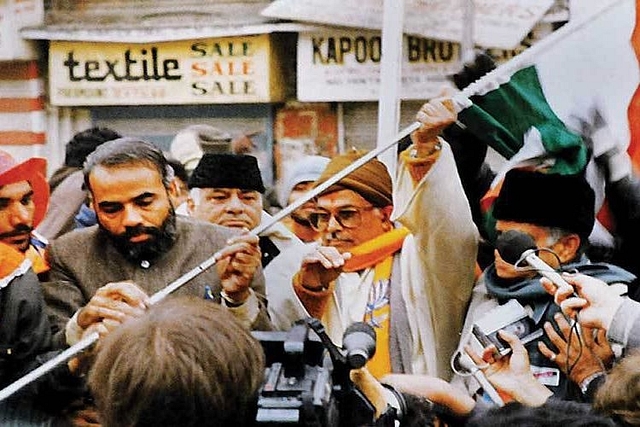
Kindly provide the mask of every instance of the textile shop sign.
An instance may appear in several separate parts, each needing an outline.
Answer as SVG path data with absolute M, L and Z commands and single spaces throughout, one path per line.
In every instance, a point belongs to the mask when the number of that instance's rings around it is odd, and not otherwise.
M 282 86 L 271 38 L 267 33 L 262 35 L 212 39 L 204 39 L 145 44 L 67 42 L 51 41 L 49 63 L 51 104 L 61 106 L 102 105 L 253 103 L 282 101 Z
M 507 49 L 515 48 L 552 5 L 555 0 L 473 0 L 474 19 L 473 23 L 475 44 L 484 47 Z M 383 12 L 383 0 L 275 0 L 261 12 L 264 16 L 325 24 L 378 30 L 382 30 Z M 463 35 L 463 28 L 468 24 L 464 22 L 464 12 L 463 5 L 469 0 L 405 0 L 404 32 L 429 38 L 461 42 Z
M 377 101 L 379 97 L 381 46 L 380 32 L 350 31 L 333 30 L 324 32 L 300 33 L 298 41 L 298 100 L 309 102 L 344 101 Z M 438 95 L 445 86 L 453 87 L 448 78 L 460 69 L 460 47 L 458 43 L 434 40 L 405 35 L 403 43 L 402 83 L 400 95 L 402 99 L 425 99 Z

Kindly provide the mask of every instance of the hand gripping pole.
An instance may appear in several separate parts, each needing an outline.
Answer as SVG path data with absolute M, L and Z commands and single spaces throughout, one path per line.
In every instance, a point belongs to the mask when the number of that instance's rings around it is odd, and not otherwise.
M 348 166 L 331 177 L 326 181 L 277 213 L 268 221 L 255 227 L 250 233 L 257 236 L 277 223 L 310 200 L 316 197 L 330 187 L 369 161 L 397 144 L 403 139 L 421 126 L 420 122 L 414 122 L 396 135 L 395 139 L 386 145 L 377 148 L 367 153 Z M 99 333 L 95 332 L 86 336 L 78 342 L 68 348 L 58 355 L 9 385 L 0 391 L 0 402 L 6 399 L 19 390 L 42 377 L 57 367 L 90 348 L 99 340 Z M 150 297 L 150 303 L 155 304 L 159 302 L 205 270 L 214 265 L 219 259 L 221 253 L 217 252 L 213 255 Z

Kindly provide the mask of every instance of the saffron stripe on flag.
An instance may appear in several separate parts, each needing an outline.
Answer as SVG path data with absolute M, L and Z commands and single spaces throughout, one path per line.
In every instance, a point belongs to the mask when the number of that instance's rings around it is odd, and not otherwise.
M 634 92 L 627 111 L 627 116 L 629 124 L 630 140 L 628 151 L 636 170 L 640 170 L 640 86 L 638 86 Z M 635 26 L 630 39 L 631 44 L 639 64 L 640 64 L 640 20 L 637 15 L 640 10 L 640 0 L 636 0 L 636 15 Z

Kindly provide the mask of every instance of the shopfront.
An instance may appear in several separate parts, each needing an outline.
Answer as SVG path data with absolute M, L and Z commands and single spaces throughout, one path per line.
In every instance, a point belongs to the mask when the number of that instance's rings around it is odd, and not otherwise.
M 306 102 L 340 102 L 344 129 L 344 146 L 366 149 L 374 149 L 376 144 L 381 52 L 381 32 L 346 30 L 336 28 L 313 32 L 304 32 L 299 34 L 297 54 L 297 95 L 299 100 Z M 402 79 L 400 96 L 403 101 L 401 109 L 401 126 L 410 124 L 421 104 L 430 98 L 437 95 L 444 89 L 454 87 L 449 77 L 461 68 L 461 51 L 459 43 L 435 40 L 405 35 L 402 49 Z
M 250 135 L 266 179 L 270 183 L 272 176 L 273 123 L 277 106 L 285 100 L 288 86 L 286 80 L 287 61 L 282 59 L 282 35 L 261 34 L 244 36 L 183 40 L 141 44 L 131 43 L 118 43 L 51 41 L 49 51 L 49 95 L 51 104 L 55 107 L 89 110 L 92 125 L 108 126 L 126 135 L 139 137 L 153 142 L 167 151 L 174 135 L 183 128 L 195 124 L 206 124 L 214 126 L 235 136 L 242 134 Z

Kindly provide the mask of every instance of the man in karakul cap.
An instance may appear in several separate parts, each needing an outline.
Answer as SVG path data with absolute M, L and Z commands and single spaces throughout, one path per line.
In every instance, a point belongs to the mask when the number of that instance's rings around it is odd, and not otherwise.
M 256 158 L 249 155 L 223 154 L 205 154 L 195 168 L 189 180 L 190 193 L 187 202 L 189 216 L 216 224 L 236 228 L 251 230 L 260 225 L 263 221 L 270 222 L 271 218 L 263 209 L 262 196 L 265 190 Z M 295 296 L 290 285 L 292 276 L 297 270 L 300 258 L 305 249 L 303 243 L 281 223 L 276 223 L 259 235 L 262 255 L 262 266 L 264 271 L 269 314 L 276 329 L 289 330 L 295 321 L 307 316 L 306 312 Z
M 474 281 L 474 268 L 477 249 L 477 232 L 458 176 L 450 147 L 439 135 L 440 131 L 455 121 L 456 117 L 448 101 L 434 100 L 422 107 L 416 118 L 423 124 L 412 136 L 413 145 L 400 156 L 397 176 L 393 184 L 386 167 L 379 160 L 372 160 L 346 176 L 317 197 L 316 208 L 310 217 L 311 222 L 321 234 L 322 243 L 315 251 L 307 255 L 293 281 L 295 291 L 311 315 L 321 319 L 331 339 L 340 345 L 345 329 L 353 323 L 365 321 L 374 327 L 377 337 L 376 353 L 366 366 L 377 378 L 389 373 L 425 374 L 450 379 L 449 359 L 455 349 Z M 332 159 L 316 183 L 320 185 L 362 156 L 364 152 L 352 151 Z
M 0 150 L 0 242 L 6 244 L 23 253 L 30 259 L 34 270 L 38 274 L 46 272 L 48 268 L 43 257 L 43 253 L 47 240 L 35 232 L 34 229 L 44 218 L 48 208 L 49 198 L 49 188 L 46 178 L 46 160 L 42 158 L 31 158 L 19 164 L 9 153 Z
M 572 272 L 576 271 L 599 278 L 611 284 L 623 284 L 623 291 L 635 280 L 635 276 L 619 267 L 602 263 L 591 264 L 584 254 L 594 223 L 594 192 L 582 174 L 574 175 L 551 174 L 529 169 L 511 169 L 506 174 L 492 213 L 496 220 L 499 246 L 504 253 L 494 250 L 495 262 L 485 270 L 474 290 L 462 336 L 461 347 L 468 342 L 473 324 L 485 316 L 492 316 L 491 310 L 513 299 L 517 300 L 522 306 L 530 308 L 535 326 L 534 330 L 545 329 L 546 335 L 526 345 L 534 372 L 539 380 L 559 398 L 581 400 L 591 395 L 590 383 L 611 360 L 598 361 L 588 355 L 598 354 L 598 348 L 589 348 L 594 339 L 584 341 L 579 363 L 572 371 L 569 384 L 563 372 L 567 365 L 566 350 L 568 335 L 568 323 L 559 319 L 556 329 L 564 329 L 561 334 L 543 326 L 547 322 L 555 324 L 554 316 L 559 312 L 559 308 L 541 286 L 539 273 L 526 264 L 518 266 L 513 265 L 502 258 L 513 245 L 513 240 L 503 240 L 504 247 L 500 245 L 501 239 L 505 239 L 505 233 L 517 231 L 530 237 L 537 247 L 536 255 L 552 268 Z M 454 382 L 470 381 L 466 385 L 470 392 L 474 392 L 479 388 L 475 381 L 457 377 Z M 578 349 L 571 355 L 570 364 L 576 361 Z M 583 329 L 583 335 L 590 334 L 592 330 Z M 604 335 L 600 338 L 605 342 Z M 501 319 L 495 319 L 498 324 Z

